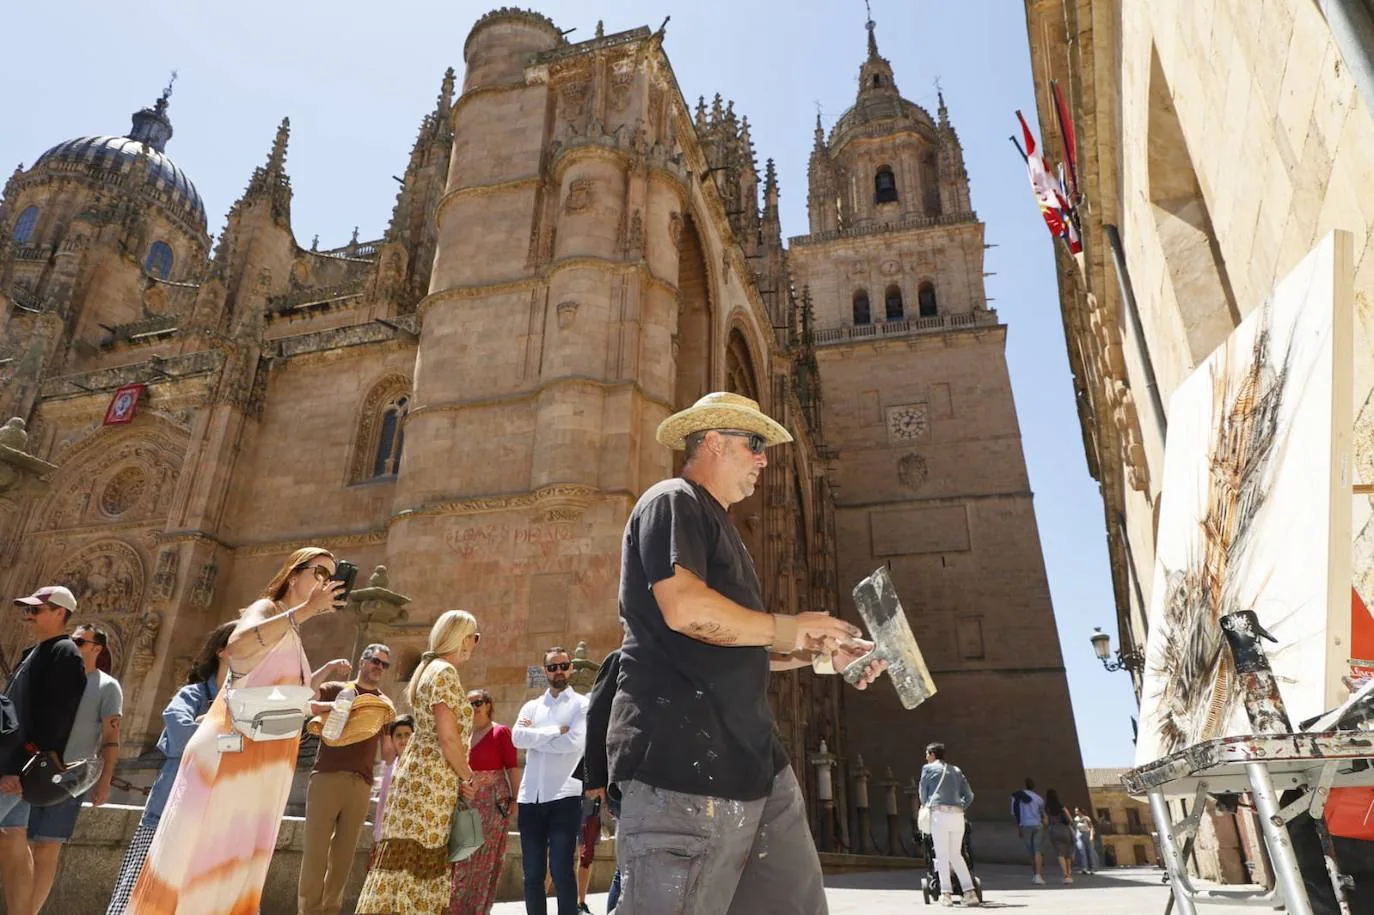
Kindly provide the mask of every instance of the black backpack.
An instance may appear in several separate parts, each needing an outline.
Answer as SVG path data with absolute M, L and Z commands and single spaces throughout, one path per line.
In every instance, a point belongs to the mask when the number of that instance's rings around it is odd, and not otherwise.
M 0 694 L 0 759 L 8 758 L 23 745 L 23 736 L 16 707 L 7 695 Z

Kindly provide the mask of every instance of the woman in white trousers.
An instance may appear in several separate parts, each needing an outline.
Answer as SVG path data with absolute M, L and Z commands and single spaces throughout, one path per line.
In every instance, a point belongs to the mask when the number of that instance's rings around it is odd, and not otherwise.
M 959 880 L 964 907 L 974 907 L 980 905 L 972 875 L 962 852 L 962 846 L 965 829 L 965 811 L 972 802 L 974 795 L 962 770 L 945 762 L 945 746 L 941 743 L 930 743 L 926 749 L 926 764 L 922 770 L 919 785 L 921 805 L 930 808 L 931 832 L 936 866 L 940 884 L 940 904 L 947 907 L 953 904 L 951 889 L 951 868 Z

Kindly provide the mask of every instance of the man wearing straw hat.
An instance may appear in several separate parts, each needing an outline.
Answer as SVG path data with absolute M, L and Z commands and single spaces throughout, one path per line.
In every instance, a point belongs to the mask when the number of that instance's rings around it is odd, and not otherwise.
M 800 788 L 777 736 L 767 696 L 769 672 L 812 664 L 827 673 L 857 659 L 872 647 L 850 624 L 821 612 L 780 615 L 766 612 L 759 576 L 726 509 L 751 496 L 768 461 L 765 449 L 793 438 L 747 397 L 713 392 L 658 426 L 657 442 L 686 454 L 682 475 L 649 488 L 634 507 L 624 532 L 619 607 L 625 631 L 618 690 L 613 701 L 607 739 L 609 777 L 622 794 L 618 853 L 624 885 L 618 915 L 656 915 L 666 911 L 706 915 L 780 912 L 821 915 L 827 911 L 818 856 L 810 835 Z M 884 669 L 877 662 L 864 673 L 863 688 Z

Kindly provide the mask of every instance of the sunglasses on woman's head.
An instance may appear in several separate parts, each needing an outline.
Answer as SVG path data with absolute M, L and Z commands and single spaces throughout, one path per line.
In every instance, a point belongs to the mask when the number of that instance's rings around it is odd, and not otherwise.
M 716 430 L 722 435 L 745 438 L 747 447 L 750 452 L 756 455 L 761 454 L 765 451 L 767 444 L 765 437 L 761 434 L 738 430 Z

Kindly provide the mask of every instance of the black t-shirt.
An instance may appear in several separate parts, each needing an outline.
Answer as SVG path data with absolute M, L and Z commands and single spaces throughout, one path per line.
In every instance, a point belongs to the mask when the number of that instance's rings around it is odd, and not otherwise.
M 673 575 L 675 565 L 692 572 L 714 590 L 748 609 L 764 611 L 762 590 L 753 562 L 724 508 L 704 488 L 688 480 L 672 478 L 646 490 L 631 513 L 624 533 L 619 605 L 625 631 L 618 688 L 613 704 L 606 743 L 611 782 L 636 780 L 668 790 L 748 801 L 768 795 L 775 775 L 789 763 L 776 734 L 767 695 L 769 663 L 765 647 L 717 647 L 670 630 L 650 588 Z
M 6 695 L 14 702 L 25 743 L 34 745 L 41 751 L 55 751 L 60 755 L 65 749 L 87 682 L 87 676 L 80 651 L 68 636 L 60 635 L 41 642 L 26 651 L 7 688 Z M 31 754 L 22 744 L 3 765 L 1 774 L 19 774 Z

